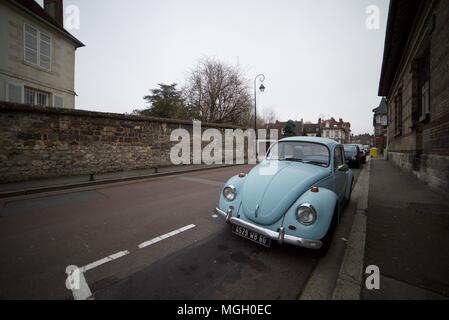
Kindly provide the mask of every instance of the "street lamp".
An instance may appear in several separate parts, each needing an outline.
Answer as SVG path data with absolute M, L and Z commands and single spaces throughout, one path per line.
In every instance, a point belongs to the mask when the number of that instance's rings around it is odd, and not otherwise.
M 260 74 L 256 76 L 254 80 L 254 111 L 255 109 L 254 115 L 255 119 L 254 120 L 254 127 L 256 134 L 256 144 L 258 139 L 257 122 L 257 87 L 256 89 L 257 84 L 257 80 L 260 79 L 261 84 L 259 88 L 260 92 L 265 92 L 266 88 L 263 83 L 265 80 L 265 76 L 266 75 Z

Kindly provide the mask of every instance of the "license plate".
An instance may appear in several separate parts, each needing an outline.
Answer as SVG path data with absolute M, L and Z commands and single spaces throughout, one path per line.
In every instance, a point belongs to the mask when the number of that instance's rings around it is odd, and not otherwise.
M 270 247 L 271 245 L 271 239 L 256 232 L 243 227 L 234 224 L 232 229 L 233 233 L 257 243 L 262 245 L 266 247 Z

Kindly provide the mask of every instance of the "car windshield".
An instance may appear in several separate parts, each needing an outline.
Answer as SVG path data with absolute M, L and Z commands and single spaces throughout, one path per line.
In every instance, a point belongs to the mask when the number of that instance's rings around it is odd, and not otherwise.
M 316 165 L 327 167 L 329 164 L 329 152 L 328 148 L 324 145 L 316 143 L 305 142 L 297 141 L 282 141 L 272 146 L 268 153 L 266 159 L 271 160 L 288 161 L 301 162 Z
M 344 146 L 344 150 L 345 152 L 349 152 L 356 153 L 357 151 L 357 147 L 353 145 L 346 145 Z

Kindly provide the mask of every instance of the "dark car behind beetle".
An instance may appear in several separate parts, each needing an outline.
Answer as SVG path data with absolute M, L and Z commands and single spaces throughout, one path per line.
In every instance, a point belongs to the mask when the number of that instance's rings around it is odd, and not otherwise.
M 362 152 L 358 146 L 359 145 L 349 144 L 345 144 L 344 147 L 345 157 L 346 161 L 350 167 L 359 168 L 361 167 L 362 163 Z

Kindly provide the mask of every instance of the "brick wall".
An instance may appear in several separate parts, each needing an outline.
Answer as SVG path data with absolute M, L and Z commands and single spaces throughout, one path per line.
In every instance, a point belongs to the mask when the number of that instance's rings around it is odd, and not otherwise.
M 416 29 L 410 42 L 414 45 L 406 49 L 406 59 L 397 73 L 397 77 L 392 86 L 388 98 L 389 121 L 388 132 L 388 158 L 405 170 L 410 171 L 434 188 L 449 192 L 449 58 L 449 23 L 449 11 L 448 0 L 429 2 L 435 4 L 425 22 L 422 18 L 418 23 L 421 27 Z M 430 118 L 422 122 L 413 118 L 413 111 L 417 106 L 417 79 L 413 72 L 413 62 L 427 44 L 430 49 Z M 395 121 L 395 108 L 394 99 L 401 87 L 403 92 L 402 135 L 395 135 L 394 127 Z M 430 23 L 433 14 L 435 18 L 435 24 Z
M 175 120 L 74 110 L 34 107 L 0 102 L 0 183 L 50 177 L 119 171 L 150 168 L 157 166 L 170 166 L 170 148 L 178 142 L 170 142 L 170 135 L 173 129 L 183 128 L 192 133 L 192 122 Z M 214 128 L 218 129 L 222 132 L 227 128 L 234 129 L 238 127 L 207 124 L 202 124 L 203 130 Z

